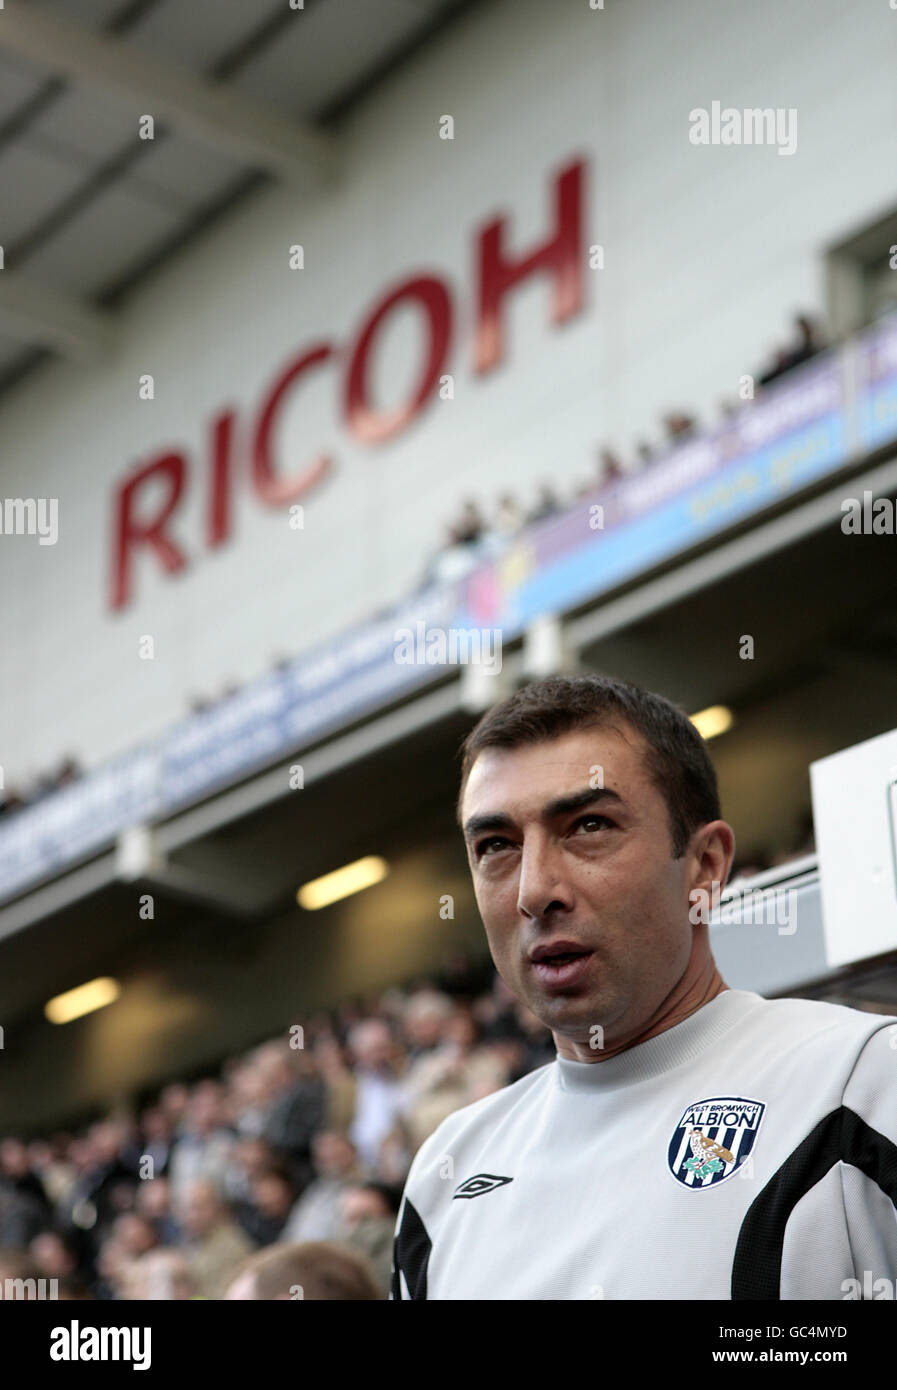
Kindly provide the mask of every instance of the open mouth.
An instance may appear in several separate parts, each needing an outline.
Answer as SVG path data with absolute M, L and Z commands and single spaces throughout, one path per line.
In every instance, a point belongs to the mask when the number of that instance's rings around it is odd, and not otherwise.
M 575 983 L 582 977 L 593 954 L 590 949 L 575 947 L 567 943 L 559 943 L 558 949 L 538 950 L 535 960 L 531 958 L 530 963 L 535 975 L 543 984 L 557 986 Z

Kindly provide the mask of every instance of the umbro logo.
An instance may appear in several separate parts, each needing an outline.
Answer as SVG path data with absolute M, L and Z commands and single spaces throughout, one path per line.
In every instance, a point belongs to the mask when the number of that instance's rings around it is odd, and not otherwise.
M 460 1198 L 473 1198 L 494 1190 L 511 1182 L 513 1178 L 485 1173 L 480 1173 L 468 1179 L 460 1185 L 453 1195 L 453 1199 Z

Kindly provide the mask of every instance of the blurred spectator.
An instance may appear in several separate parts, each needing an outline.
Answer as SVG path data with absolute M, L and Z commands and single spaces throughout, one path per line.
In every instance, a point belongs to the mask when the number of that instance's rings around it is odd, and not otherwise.
M 71 1241 L 56 1231 L 44 1230 L 36 1235 L 30 1243 L 29 1253 L 45 1277 L 60 1279 L 77 1277 L 79 1273 L 78 1255 Z
M 235 1211 L 241 1226 L 257 1246 L 273 1244 L 280 1239 L 294 1203 L 295 1187 L 291 1171 L 284 1162 L 264 1168 L 253 1176 L 250 1191 L 250 1199 Z
M 441 1042 L 445 1027 L 454 1014 L 456 1006 L 449 997 L 433 989 L 421 989 L 414 993 L 405 1006 L 402 1023 L 408 1058 L 413 1060 L 433 1050 Z
M 113 1228 L 112 1239 L 116 1241 L 125 1256 L 130 1259 L 134 1259 L 147 1253 L 159 1245 L 159 1238 L 153 1223 L 148 1217 L 135 1213 L 127 1213 L 117 1218 Z
M 185 1248 L 191 1274 L 199 1296 L 209 1299 L 220 1299 L 237 1269 L 253 1248 L 252 1242 L 237 1224 L 214 1182 L 207 1178 L 197 1178 L 186 1187 L 179 1212 L 181 1224 L 187 1237 Z
M 50 1141 L 42 1140 L 31 1140 L 28 1146 L 28 1159 L 33 1170 L 39 1173 L 43 1189 L 50 1204 L 54 1209 L 69 1191 L 77 1176 L 77 1170 L 73 1162 L 67 1157 L 71 1137 L 64 1134 L 56 1134 Z
M 132 1297 L 139 1300 L 164 1301 L 184 1301 L 198 1297 L 196 1285 L 187 1256 L 179 1250 L 158 1248 L 141 1257 L 133 1264 L 131 1281 Z
M 462 545 L 472 545 L 479 541 L 483 535 L 486 528 L 483 518 L 475 501 L 468 499 L 463 506 L 457 521 L 452 529 L 455 543 Z
M 134 1176 L 122 1162 L 120 1155 L 124 1133 L 120 1120 L 111 1117 L 92 1126 L 88 1132 L 83 1168 L 64 1198 L 63 1211 L 67 1210 L 70 1222 L 84 1232 L 88 1245 L 96 1249 L 118 1215 L 132 1204 L 136 1182 Z
M 800 313 L 795 315 L 793 320 L 795 335 L 792 343 L 775 351 L 773 365 L 758 377 L 758 384 L 767 385 L 795 367 L 809 360 L 825 347 L 825 341 L 820 325 L 806 314 Z
M 476 1023 L 468 1010 L 453 1009 L 451 1018 L 443 1025 L 441 1045 L 418 1057 L 409 1069 L 403 1083 L 405 1101 L 404 1114 L 414 1152 L 435 1129 L 439 1123 L 455 1110 L 500 1088 L 508 1079 L 508 1068 L 502 1056 L 495 1049 L 477 1046 L 478 1032 Z
M 343 1049 L 338 1040 L 330 1034 L 324 1034 L 315 1042 L 314 1055 L 319 1074 L 324 1082 L 327 1095 L 326 1126 L 344 1131 L 350 1125 L 355 1112 L 356 1098 L 356 1078 L 345 1057 Z
M 38 1205 L 44 1214 L 45 1219 L 49 1217 L 49 1203 L 45 1189 L 39 1177 L 32 1169 L 27 1147 L 20 1139 L 9 1137 L 0 1141 L 0 1179 L 22 1196 L 31 1197 Z
M 521 507 L 510 493 L 504 493 L 499 497 L 497 509 L 492 529 L 502 538 L 510 538 L 516 535 L 523 527 L 525 518 Z
M 188 1087 L 182 1082 L 174 1082 L 164 1087 L 160 1095 L 158 1103 L 164 1112 L 169 1122 L 173 1134 L 177 1136 L 186 1123 L 190 1092 Z
M 301 1245 L 279 1246 L 256 1254 L 248 1260 L 225 1295 L 228 1300 L 315 1300 L 374 1301 L 384 1298 L 371 1272 L 369 1263 L 360 1253 L 334 1244 L 317 1242 Z
M 166 1173 L 171 1154 L 173 1134 L 171 1119 L 162 1106 L 158 1105 L 145 1109 L 141 1117 L 141 1139 L 135 1159 L 135 1170 L 141 1174 L 141 1161 L 147 1157 L 152 1160 L 151 1177 L 160 1177 Z
M 220 1084 L 212 1079 L 197 1083 L 188 1102 L 183 1131 L 172 1147 L 169 1170 L 173 1202 L 176 1210 L 189 1185 L 199 1178 L 209 1178 L 223 1188 L 235 1138 L 234 1134 L 225 1124 L 223 1109 L 223 1090 Z
M 403 1094 L 396 1067 L 396 1047 L 387 1023 L 377 1018 L 356 1024 L 350 1035 L 349 1045 L 355 1060 L 357 1081 L 355 1114 L 350 1128 L 350 1135 L 363 1161 L 372 1166 L 376 1165 L 380 1145 L 401 1115 Z
M 625 471 L 616 453 L 608 447 L 602 447 L 599 452 L 598 469 L 598 483 L 603 486 L 625 476 Z
M 158 1176 L 141 1181 L 137 1188 L 135 1206 L 138 1213 L 151 1221 L 159 1239 L 161 1245 L 175 1245 L 180 1238 L 180 1229 L 171 1208 L 171 1197 L 170 1184 L 165 1176 Z
M 674 411 L 664 416 L 663 422 L 670 444 L 678 444 L 691 437 L 697 432 L 697 422 L 694 417 L 680 411 Z
M 317 1073 L 314 1058 L 310 1051 L 292 1048 L 287 1040 L 283 1038 L 259 1050 L 258 1063 L 263 1075 L 268 1103 L 261 1134 L 271 1147 L 286 1156 L 289 1161 L 297 1191 L 301 1191 L 312 1178 L 311 1141 L 314 1133 L 326 1123 L 327 1093 L 325 1083 Z
M 314 1137 L 313 1144 L 313 1160 L 316 1176 L 293 1206 L 280 1237 L 281 1241 L 287 1243 L 330 1239 L 336 1234 L 339 1224 L 340 1198 L 347 1187 L 364 1180 L 365 1174 L 354 1146 L 346 1133 L 338 1130 L 324 1130 Z
M 534 524 L 545 520 L 558 513 L 562 509 L 555 490 L 549 484 L 542 484 L 539 489 L 534 507 L 526 518 L 528 524 Z
M 383 1298 L 389 1297 L 393 1239 L 400 1198 L 386 1185 L 370 1181 L 360 1186 L 350 1187 L 342 1194 L 340 1206 L 341 1242 L 367 1257 L 376 1283 Z

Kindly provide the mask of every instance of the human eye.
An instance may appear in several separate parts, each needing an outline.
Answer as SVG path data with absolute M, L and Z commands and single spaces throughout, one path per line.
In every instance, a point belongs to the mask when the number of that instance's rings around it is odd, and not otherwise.
M 484 857 L 493 855 L 509 844 L 509 841 L 503 837 L 494 836 L 485 838 L 476 844 L 475 849 L 476 855 L 478 859 Z
M 590 813 L 578 817 L 572 827 L 574 832 L 593 833 L 598 829 L 613 828 L 614 822 L 606 816 L 595 813 Z

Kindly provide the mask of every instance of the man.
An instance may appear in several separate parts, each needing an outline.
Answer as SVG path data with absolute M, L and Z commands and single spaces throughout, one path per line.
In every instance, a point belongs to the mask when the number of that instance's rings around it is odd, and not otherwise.
M 288 1244 L 333 1240 L 339 1231 L 341 1198 L 346 1189 L 364 1181 L 367 1175 L 359 1161 L 355 1148 L 345 1131 L 323 1129 L 312 1140 L 312 1150 L 316 1177 L 294 1204 L 278 1241 Z
M 556 1060 L 448 1117 L 419 1150 L 411 1167 L 396 1228 L 392 1296 L 397 1299 L 840 1299 L 865 1296 L 879 1279 L 897 1280 L 897 1020 L 814 1001 L 772 1000 L 726 985 L 710 952 L 706 905 L 717 900 L 734 858 L 734 832 L 721 818 L 716 778 L 705 744 L 683 712 L 661 697 L 617 680 L 590 675 L 551 679 L 523 688 L 485 716 L 465 741 L 459 810 L 477 901 L 496 968 L 510 988 L 554 1033 Z
M 364 1019 L 353 1027 L 348 1038 L 350 1052 L 354 1060 L 356 1081 L 355 1109 L 349 1132 L 361 1160 L 372 1169 L 377 1169 L 382 1145 L 400 1120 L 404 1101 L 404 1092 L 396 1070 L 396 1046 L 388 1024 L 381 1018 Z
M 237 1270 L 255 1246 L 233 1219 L 229 1208 L 213 1181 L 206 1178 L 197 1178 L 189 1184 L 182 1200 L 182 1223 L 186 1238 L 185 1250 L 188 1260 L 190 1274 L 200 1297 L 213 1300 L 222 1298 Z

